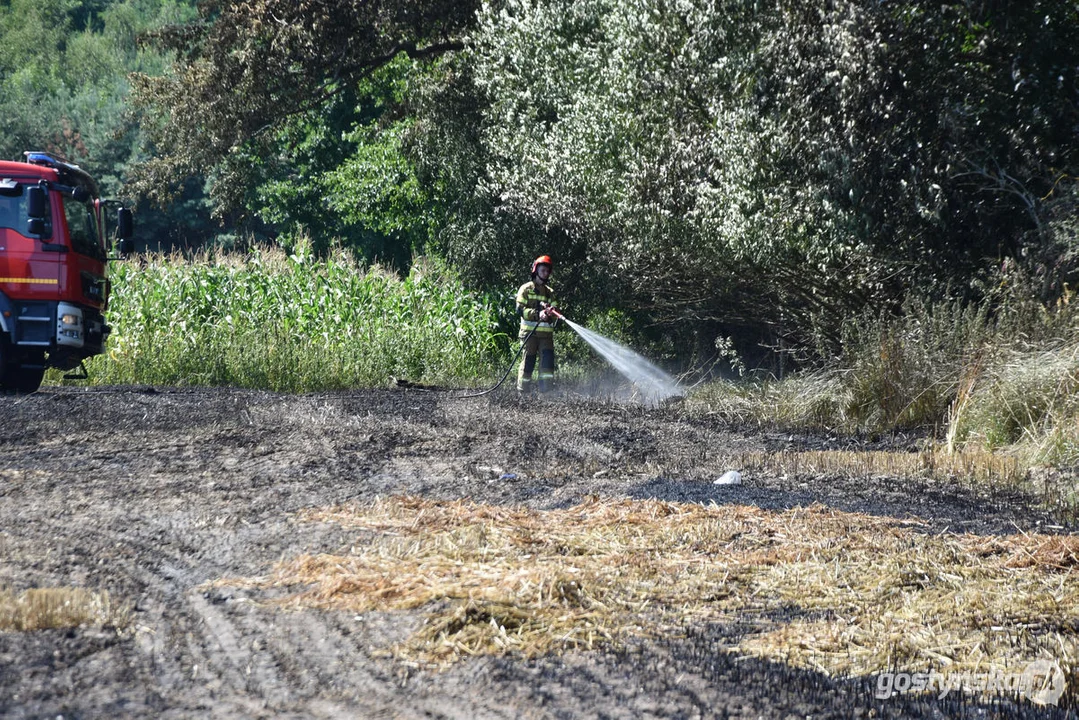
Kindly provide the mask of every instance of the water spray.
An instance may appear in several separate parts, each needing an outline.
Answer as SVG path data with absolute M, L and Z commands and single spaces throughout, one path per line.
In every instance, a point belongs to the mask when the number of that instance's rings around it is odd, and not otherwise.
M 684 395 L 684 390 L 675 379 L 638 353 L 612 340 L 569 320 L 557 309 L 550 307 L 548 313 L 563 321 L 583 339 L 594 350 L 606 360 L 624 377 L 635 385 L 646 402 L 655 403 Z
M 680 397 L 684 394 L 684 390 L 675 379 L 639 354 L 616 342 L 584 327 L 568 319 L 555 307 L 544 304 L 543 309 L 548 315 L 564 322 L 623 376 L 638 388 L 644 401 L 648 403 L 658 403 L 671 398 Z M 535 330 L 534 327 L 523 339 L 519 347 L 502 378 L 492 387 L 481 392 L 458 396 L 462 398 L 470 398 L 485 395 L 495 390 L 506 380 L 525 345 Z

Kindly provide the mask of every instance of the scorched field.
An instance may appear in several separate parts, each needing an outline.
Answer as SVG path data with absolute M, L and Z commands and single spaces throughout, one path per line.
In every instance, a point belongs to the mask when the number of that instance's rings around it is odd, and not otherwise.
M 945 455 L 917 436 L 866 440 L 733 426 L 688 403 L 651 408 L 565 394 L 528 403 L 509 393 L 467 399 L 450 390 L 414 388 L 299 395 L 237 390 L 119 388 L 47 388 L 29 397 L 0 399 L 0 717 L 337 718 L 1074 717 L 1078 545 L 1068 528 L 1041 512 L 1005 459 Z M 1068 684 L 1057 704 L 1037 705 L 1012 689 L 913 691 L 909 673 L 936 673 L 945 678 L 1007 677 L 1050 659 Z M 716 484 L 730 469 L 740 472 L 740 484 Z

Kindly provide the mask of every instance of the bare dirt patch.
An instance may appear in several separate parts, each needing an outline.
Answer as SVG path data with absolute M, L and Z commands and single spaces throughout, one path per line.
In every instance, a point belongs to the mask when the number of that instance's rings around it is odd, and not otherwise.
M 829 614 L 764 593 L 758 608 L 666 616 L 662 631 L 606 637 L 528 652 L 509 643 L 505 652 L 464 658 L 439 671 L 387 650 L 429 635 L 432 617 L 471 619 L 447 594 L 407 608 L 333 606 L 287 609 L 291 588 L 272 584 L 272 571 L 310 558 L 357 557 L 373 544 L 377 531 L 317 514 L 373 506 L 377 498 L 409 496 L 424 502 L 465 500 L 503 512 L 560 512 L 622 500 L 717 504 L 719 513 L 767 513 L 773 519 L 797 507 L 860 514 L 867 523 L 904 521 L 908 539 L 972 544 L 1004 571 L 1067 574 L 1075 571 L 1070 541 L 1024 545 L 1015 536 L 1060 534 L 1013 485 L 974 484 L 945 474 L 893 476 L 879 462 L 862 474 L 765 461 L 771 455 L 853 451 L 916 451 L 916 442 L 898 437 L 879 443 L 738 429 L 676 407 L 653 409 L 564 396 L 527 405 L 510 394 L 462 400 L 450 392 L 411 389 L 290 396 L 248 391 L 117 388 L 102 390 L 49 389 L 28 398 L 0 400 L 0 589 L 18 594 L 30 588 L 81 587 L 131 607 L 125 627 L 91 623 L 73 629 L 0 633 L 0 715 L 7 717 L 684 717 L 737 717 L 1070 716 L 1071 694 L 1058 709 L 954 693 L 942 699 L 906 695 L 878 701 L 871 676 L 839 680 L 800 661 L 793 645 L 789 663 L 754 648 L 753 642 L 779 644 L 783 629 L 828 621 Z M 572 578 L 557 577 L 536 595 L 588 613 L 588 597 L 573 594 Z M 719 486 L 712 481 L 731 468 L 745 470 L 742 486 Z M 925 587 L 948 590 L 945 580 L 925 575 Z M 244 586 L 220 584 L 221 578 L 248 578 Z

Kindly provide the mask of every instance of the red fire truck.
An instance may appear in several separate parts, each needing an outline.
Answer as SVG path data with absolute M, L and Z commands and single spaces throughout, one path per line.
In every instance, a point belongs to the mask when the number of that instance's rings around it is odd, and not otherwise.
M 104 318 L 110 287 L 107 277 L 107 252 L 104 209 L 115 201 L 101 199 L 97 184 L 83 169 L 45 153 L 27 152 L 23 163 L 0 161 L 0 393 L 33 393 L 40 385 L 46 368 L 79 369 L 85 359 L 102 352 L 110 329 Z M 132 212 L 120 204 L 115 217 L 115 232 L 121 254 L 131 251 Z

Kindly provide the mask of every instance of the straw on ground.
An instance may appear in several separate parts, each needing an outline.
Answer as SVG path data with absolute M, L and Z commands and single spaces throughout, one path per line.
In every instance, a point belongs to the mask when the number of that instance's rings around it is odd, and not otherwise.
M 17 594 L 10 591 L 0 591 L 0 631 L 25 631 L 76 627 L 82 625 L 94 625 L 122 627 L 128 623 L 127 609 L 116 605 L 106 590 L 99 592 L 77 587 L 33 588 Z
M 1079 614 L 1079 537 L 1024 534 L 992 537 L 927 533 L 919 522 L 843 512 L 819 506 L 774 512 L 757 508 L 595 498 L 571 509 L 539 511 L 405 497 L 382 500 L 369 505 L 307 511 L 302 522 L 329 522 L 356 529 L 360 536 L 351 555 L 306 555 L 279 563 L 267 577 L 225 582 L 256 587 L 284 587 L 292 591 L 280 603 L 293 608 L 343 609 L 358 612 L 429 608 L 433 615 L 414 636 L 391 650 L 400 659 L 437 666 L 480 653 L 536 655 L 670 631 L 686 623 L 756 619 L 758 630 L 729 650 L 780 660 L 838 676 L 866 674 L 891 669 L 1005 670 L 1050 654 L 1072 675 L 1079 644 L 1074 620 Z

